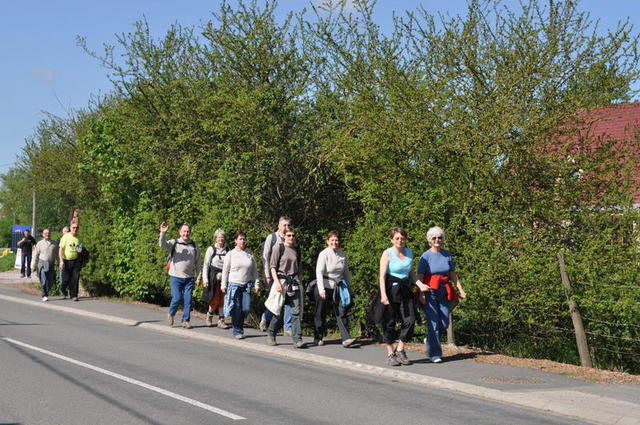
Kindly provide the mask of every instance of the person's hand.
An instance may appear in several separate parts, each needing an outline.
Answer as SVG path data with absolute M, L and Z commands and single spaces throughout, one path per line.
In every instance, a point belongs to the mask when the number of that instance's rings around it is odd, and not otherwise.
M 424 292 L 420 292 L 418 296 L 418 299 L 420 303 L 424 305 L 427 302 L 426 297 Z
M 324 290 L 323 292 L 319 292 L 319 295 L 321 299 L 326 299 L 326 293 Z
M 276 287 L 276 291 L 280 293 L 282 293 L 284 292 L 284 288 L 280 282 L 278 281 L 275 282 Z
M 425 284 L 421 283 L 423 282 L 417 281 L 416 284 L 420 290 L 421 292 L 425 292 L 429 290 L 429 287 Z
M 200 279 L 197 279 L 195 283 L 197 285 L 195 286 L 200 286 L 202 283 Z
M 460 298 L 464 298 L 463 299 L 467 297 L 467 293 L 463 290 L 465 289 L 460 288 L 459 293 Z
M 226 294 L 226 287 L 222 287 L 221 285 L 220 289 L 221 293 Z
M 381 298 L 381 303 L 384 305 L 388 305 L 390 304 L 388 299 L 386 295 L 382 295 Z
M 209 283 L 205 281 L 203 283 L 203 287 L 206 288 L 210 287 L 209 286 Z
M 63 270 L 64 268 L 64 262 L 60 262 L 60 270 Z
M 259 293 L 261 288 L 260 289 L 260 285 L 259 281 L 256 280 L 254 284 L 254 293 Z
M 167 223 L 163 221 L 160 225 L 160 232 L 165 233 L 167 232 L 169 227 Z

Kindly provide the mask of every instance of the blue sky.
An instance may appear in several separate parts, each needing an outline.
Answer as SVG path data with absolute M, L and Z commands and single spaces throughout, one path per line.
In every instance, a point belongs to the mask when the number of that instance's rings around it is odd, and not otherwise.
M 0 12 L 0 41 L 4 55 L 0 72 L 0 91 L 2 98 L 0 105 L 0 173 L 7 171 L 39 121 L 44 118 L 44 111 L 60 116 L 66 116 L 69 110 L 86 106 L 93 95 L 110 92 L 110 85 L 105 72 L 96 61 L 81 50 L 76 43 L 76 35 L 86 36 L 89 46 L 99 51 L 103 43 L 113 43 L 116 34 L 129 31 L 135 21 L 145 16 L 154 34 L 161 35 L 174 21 L 186 25 L 196 25 L 210 17 L 210 11 L 217 9 L 220 0 L 113 0 L 106 2 L 71 0 L 30 0 L 20 1 L 4 0 Z M 377 0 L 376 19 L 383 28 L 390 26 L 392 11 L 412 10 L 421 5 L 431 12 L 443 12 L 453 15 L 465 13 L 466 0 Z M 600 19 L 602 28 L 614 28 L 617 22 L 630 17 L 632 22 L 637 22 L 640 17 L 640 0 L 581 0 L 580 5 L 582 10 L 590 12 L 593 18 Z M 284 15 L 289 11 L 296 11 L 322 0 L 279 0 L 279 13 Z M 508 4 L 517 4 L 517 0 L 507 0 Z

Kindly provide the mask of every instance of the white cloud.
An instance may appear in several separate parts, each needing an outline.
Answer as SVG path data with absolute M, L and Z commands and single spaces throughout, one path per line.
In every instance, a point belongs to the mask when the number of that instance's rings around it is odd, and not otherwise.
M 34 79 L 38 81 L 44 82 L 48 84 L 54 83 L 56 79 L 56 72 L 54 69 L 47 67 L 33 67 L 31 70 L 31 74 Z

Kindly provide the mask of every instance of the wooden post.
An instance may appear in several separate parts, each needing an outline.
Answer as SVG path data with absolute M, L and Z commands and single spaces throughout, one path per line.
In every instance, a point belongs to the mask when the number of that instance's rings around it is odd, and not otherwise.
M 562 285 L 563 284 L 568 302 L 571 316 L 575 332 L 576 341 L 582 366 L 587 367 L 593 367 L 583 323 L 577 302 L 573 298 L 571 285 L 565 269 L 564 255 L 558 252 L 557 256 L 558 256 Z
M 451 345 L 455 345 L 455 340 L 453 328 L 452 319 L 452 313 L 449 313 L 449 324 L 447 330 L 447 344 Z

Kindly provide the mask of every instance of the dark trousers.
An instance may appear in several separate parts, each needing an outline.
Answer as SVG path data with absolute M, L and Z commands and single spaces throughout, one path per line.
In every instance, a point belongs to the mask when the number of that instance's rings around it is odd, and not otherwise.
M 25 276 L 30 277 L 31 273 L 31 268 L 32 252 L 22 252 L 21 261 L 21 276 Z
M 41 287 L 41 296 L 43 297 L 48 296 L 49 292 L 55 283 L 55 269 L 53 264 L 47 264 L 46 266 L 43 264 L 39 264 L 38 269 L 38 275 Z M 45 268 L 47 269 L 45 272 Z
M 67 290 L 69 291 L 69 296 L 73 298 L 78 296 L 78 292 L 79 284 L 80 273 L 79 260 L 77 259 L 75 260 L 63 260 L 64 266 L 62 270 L 62 279 L 60 287 L 62 295 L 66 294 Z
M 324 299 L 319 296 L 318 286 L 316 285 L 314 290 L 316 310 L 314 316 L 314 339 L 322 340 L 326 332 L 326 316 L 329 309 L 333 310 L 341 336 L 342 341 L 349 339 L 347 309 L 343 307 L 338 291 L 334 289 L 325 288 L 325 297 Z
M 415 306 L 413 298 L 404 298 L 399 302 L 392 302 L 387 306 L 383 320 L 383 339 L 386 344 L 392 344 L 397 340 L 404 342 L 408 342 L 412 336 L 415 322 Z M 396 328 L 396 322 L 400 322 L 401 326 L 399 333 Z

